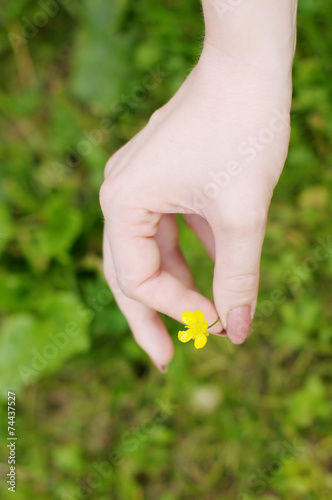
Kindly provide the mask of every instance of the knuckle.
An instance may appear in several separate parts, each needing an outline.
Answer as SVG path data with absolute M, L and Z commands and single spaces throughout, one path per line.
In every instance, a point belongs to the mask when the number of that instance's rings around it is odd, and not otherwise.
M 99 202 L 103 213 L 105 214 L 106 210 L 107 205 L 108 207 L 109 197 L 108 186 L 106 185 L 106 181 L 104 181 L 100 188 L 99 193 Z
M 118 271 L 117 276 L 117 280 L 119 288 L 123 294 L 129 298 L 136 299 L 137 295 L 138 282 L 134 274 L 129 270 L 124 267 L 123 269 Z
M 160 108 L 156 110 L 155 110 L 150 117 L 148 123 L 149 126 L 155 126 L 160 122 L 161 118 L 161 110 Z
M 103 272 L 107 282 L 112 292 L 116 294 L 120 292 L 127 297 L 130 298 L 136 299 L 136 293 L 138 286 L 138 284 L 131 274 L 125 269 L 125 267 L 123 271 L 116 271 L 108 266 L 104 259 L 103 268 Z
M 120 279 L 118 283 L 119 288 L 124 295 L 129 298 L 133 300 L 137 300 L 138 296 L 137 295 L 137 286 L 134 282 L 124 281 Z
M 222 287 L 229 293 L 236 295 L 256 294 L 258 287 L 259 278 L 258 274 L 246 274 L 244 275 L 235 276 L 226 280 L 222 283 Z
M 119 204 L 119 198 L 118 194 L 122 191 L 118 187 L 116 182 L 112 179 L 109 176 L 103 183 L 100 188 L 99 193 L 99 200 L 102 211 L 104 216 L 111 211 Z

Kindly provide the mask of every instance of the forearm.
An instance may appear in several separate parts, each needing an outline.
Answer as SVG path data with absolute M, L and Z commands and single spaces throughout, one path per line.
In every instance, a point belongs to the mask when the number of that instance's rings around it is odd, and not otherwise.
M 206 28 L 205 45 L 211 46 L 220 51 L 225 55 L 255 68 L 274 74 L 287 74 L 291 72 L 292 63 L 294 55 L 296 40 L 296 22 L 297 0 L 202 0 Z

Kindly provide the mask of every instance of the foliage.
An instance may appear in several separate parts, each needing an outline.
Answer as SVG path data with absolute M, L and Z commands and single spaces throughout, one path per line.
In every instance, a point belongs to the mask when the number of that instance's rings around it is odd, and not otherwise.
M 154 109 L 162 105 L 176 90 L 198 58 L 203 32 L 200 2 L 105 0 L 43 0 L 38 3 L 20 0 L 2 6 L 0 44 L 1 167 L 0 176 L 0 309 L 4 317 L 0 330 L 1 436 L 6 436 L 7 389 L 17 392 L 17 500 L 71 499 L 160 500 L 250 500 L 257 499 L 323 500 L 332 497 L 331 449 L 332 374 L 331 241 L 332 131 L 331 31 L 332 7 L 328 0 L 301 0 L 299 7 L 298 49 L 294 67 L 294 92 L 291 147 L 285 170 L 274 196 L 263 252 L 260 296 L 251 335 L 245 346 L 233 347 L 226 340 L 210 337 L 206 349 L 198 351 L 176 342 L 176 355 L 166 376 L 159 375 L 136 344 L 103 279 L 101 268 L 102 219 L 98 203 L 98 190 L 107 158 L 142 127 Z M 212 266 L 201 246 L 180 220 L 182 245 L 202 292 L 211 297 Z M 6 439 L 1 440 L 1 478 L 8 474 Z M 166 317 L 166 322 L 176 341 L 177 325 Z M 1 498 L 10 497 L 3 479 L 0 485 Z M 147 75 L 157 84 L 150 90 L 143 84 Z

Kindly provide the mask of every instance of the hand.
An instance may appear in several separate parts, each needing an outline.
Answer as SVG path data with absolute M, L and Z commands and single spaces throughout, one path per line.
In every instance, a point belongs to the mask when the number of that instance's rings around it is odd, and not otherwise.
M 179 320 L 185 310 L 201 310 L 210 324 L 219 317 L 231 342 L 242 343 L 248 334 L 257 299 L 261 250 L 264 237 L 268 210 L 273 192 L 283 168 L 289 144 L 289 114 L 291 98 L 291 78 L 289 73 L 281 74 L 270 73 L 225 55 L 206 43 L 199 62 L 173 98 L 153 115 L 145 128 L 109 159 L 105 171 L 105 180 L 101 188 L 100 200 L 105 220 L 104 255 L 104 273 L 118 304 L 126 318 L 138 343 L 162 372 L 173 356 L 173 344 L 157 311 Z M 178 231 L 174 213 L 184 214 L 185 221 L 196 233 L 215 262 L 213 286 L 214 304 L 197 291 L 187 265 L 178 245 Z M 218 322 L 210 331 L 219 334 L 222 328 Z

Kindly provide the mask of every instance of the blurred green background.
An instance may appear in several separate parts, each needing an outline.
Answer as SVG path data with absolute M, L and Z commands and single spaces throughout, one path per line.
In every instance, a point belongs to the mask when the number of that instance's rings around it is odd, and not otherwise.
M 273 200 L 262 259 L 259 302 L 250 338 L 242 347 L 233 347 L 225 340 L 211 337 L 204 351 L 176 342 L 176 354 L 166 377 L 158 373 L 134 341 L 104 281 L 101 269 L 102 218 L 97 199 L 106 159 L 145 124 L 153 110 L 165 103 L 182 82 L 199 56 L 203 33 L 199 1 L 67 0 L 18 0 L 2 4 L 0 16 L 0 106 L 1 110 L 0 303 L 2 317 L 0 339 L 1 447 L 1 498 L 11 498 L 7 488 L 7 390 L 16 391 L 17 479 L 16 499 L 213 500 L 321 500 L 332 498 L 332 371 L 331 366 L 332 342 L 332 206 L 331 202 L 332 72 L 332 5 L 330 0 L 300 0 L 298 20 L 298 46 L 294 69 L 294 91 L 291 146 L 287 163 Z M 201 290 L 211 298 L 212 266 L 198 241 L 181 222 L 181 242 Z M 164 319 L 176 339 L 177 323 Z

